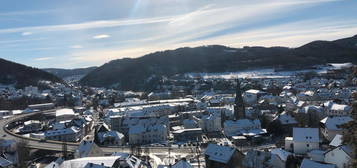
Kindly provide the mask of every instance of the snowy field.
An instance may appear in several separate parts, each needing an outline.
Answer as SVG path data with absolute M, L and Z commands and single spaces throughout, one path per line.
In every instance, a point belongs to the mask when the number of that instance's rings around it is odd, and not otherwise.
M 198 77 L 202 77 L 205 79 L 234 79 L 238 77 L 241 78 L 287 78 L 296 76 L 298 74 L 312 71 L 322 74 L 320 73 L 325 73 L 329 70 L 335 69 L 339 69 L 352 66 L 354 64 L 348 63 L 330 63 L 332 64 L 318 66 L 314 69 L 299 70 L 293 71 L 274 71 L 276 70 L 272 68 L 270 69 L 260 69 L 243 71 L 235 72 L 212 73 L 189 73 L 185 74 L 186 77 L 191 78 Z

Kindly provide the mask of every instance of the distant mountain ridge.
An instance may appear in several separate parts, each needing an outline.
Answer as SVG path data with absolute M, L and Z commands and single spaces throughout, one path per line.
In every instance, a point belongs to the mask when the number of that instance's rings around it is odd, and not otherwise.
M 357 35 L 352 37 L 333 41 L 314 41 L 297 48 L 277 47 L 254 47 L 232 48 L 218 45 L 204 46 L 192 48 L 186 47 L 173 50 L 161 51 L 145 55 L 141 57 L 132 59 L 128 58 L 120 59 L 111 61 L 101 66 L 89 73 L 80 80 L 80 84 L 98 87 L 110 87 L 115 85 L 121 89 L 128 90 L 143 90 L 148 89 L 148 84 L 152 85 L 154 81 L 147 81 L 153 77 L 168 76 L 190 72 L 228 72 L 237 71 L 255 68 L 282 68 L 286 69 L 293 68 L 302 68 L 314 65 L 334 62 L 338 63 L 347 62 L 357 63 Z
M 55 82 L 63 82 L 61 79 L 49 73 L 36 68 L 31 67 L 16 63 L 3 59 L 0 58 L 0 84 L 7 85 L 14 84 L 16 87 L 21 88 L 31 85 L 36 86 L 38 85 L 38 81 L 43 80 Z
M 47 68 L 43 69 L 43 70 L 63 79 L 68 77 L 75 76 L 84 76 L 91 72 L 92 71 L 98 67 L 93 66 L 93 67 L 84 68 L 70 69 L 51 68 Z

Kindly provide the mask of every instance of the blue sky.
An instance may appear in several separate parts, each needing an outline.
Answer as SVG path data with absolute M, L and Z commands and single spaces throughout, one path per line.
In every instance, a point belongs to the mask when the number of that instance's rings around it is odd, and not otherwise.
M 111 60 L 127 57 L 137 57 L 151 52 L 187 46 L 191 47 L 215 44 L 225 45 L 233 47 L 254 46 L 280 46 L 297 47 L 305 43 L 315 40 L 330 40 L 357 35 L 357 0 L 351 0 L 215 0 L 74 0 L 49 1 L 45 0 L 2 0 L 0 4 L 0 57 L 5 59 L 40 68 L 73 68 L 93 66 L 99 66 Z

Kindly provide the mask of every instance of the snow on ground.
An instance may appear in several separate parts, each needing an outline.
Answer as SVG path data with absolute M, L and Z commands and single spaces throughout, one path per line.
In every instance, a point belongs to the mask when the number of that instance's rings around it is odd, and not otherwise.
M 307 72 L 312 71 L 319 73 L 325 73 L 329 70 L 335 69 L 339 69 L 349 67 L 353 65 L 354 64 L 348 63 L 330 63 L 330 64 L 322 66 L 317 66 L 317 68 L 315 69 L 296 70 L 294 71 L 275 71 L 275 69 L 271 68 L 250 70 L 235 72 L 210 73 L 186 73 L 185 76 L 191 78 L 197 77 L 201 77 L 205 79 L 234 79 L 238 77 L 241 78 L 287 78 L 296 76 L 298 74 Z

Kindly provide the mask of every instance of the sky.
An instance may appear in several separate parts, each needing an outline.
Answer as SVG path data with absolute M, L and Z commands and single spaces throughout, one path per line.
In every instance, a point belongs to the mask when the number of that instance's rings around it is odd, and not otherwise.
M 217 44 L 233 47 L 254 46 L 276 46 L 297 47 L 314 40 L 332 40 L 357 35 L 357 0 L 351 0 L 214 0 L 61 0 L 57 1 L 39 0 L 1 0 L 0 5 L 0 58 L 39 68 L 76 68 L 94 66 L 99 66 L 114 59 L 139 57 L 152 52 L 185 47 L 192 47 Z

